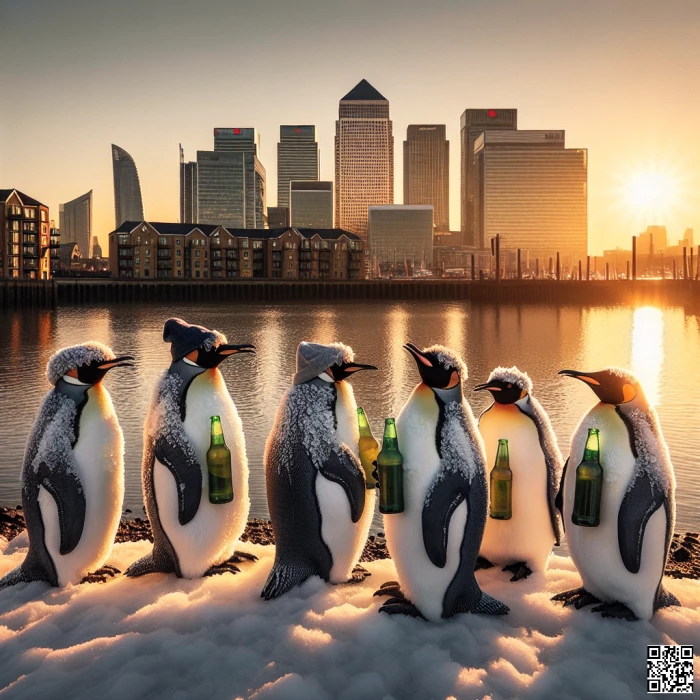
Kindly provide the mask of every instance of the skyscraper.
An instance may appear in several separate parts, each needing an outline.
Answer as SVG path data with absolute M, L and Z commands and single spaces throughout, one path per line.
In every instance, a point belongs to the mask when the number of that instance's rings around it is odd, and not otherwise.
M 314 181 L 319 179 L 319 150 L 316 141 L 315 126 L 311 125 L 280 125 L 280 141 L 277 147 L 277 166 L 278 188 L 277 207 L 289 207 L 289 185 L 292 180 Z
M 292 226 L 304 228 L 333 229 L 333 183 L 329 181 L 290 181 L 290 222 Z
M 460 129 L 461 151 L 461 220 L 462 244 L 472 246 L 479 247 L 476 231 L 475 186 L 474 143 L 482 132 L 492 129 L 504 130 L 511 129 L 517 129 L 517 109 L 466 109 L 461 117 Z
M 214 151 L 197 151 L 197 205 L 198 223 L 207 224 L 219 224 L 239 228 L 264 228 L 267 222 L 266 188 L 266 175 L 265 170 L 258 158 L 260 139 L 254 128 L 216 128 L 214 132 Z
M 434 209 L 432 205 L 386 205 L 369 207 L 369 236 L 372 265 L 378 267 L 381 272 L 388 272 L 388 268 L 394 268 L 394 273 L 399 274 L 404 271 L 408 274 L 410 270 L 424 269 L 429 270 L 432 266 L 433 251 Z
M 197 208 L 197 162 L 185 162 L 183 149 L 180 143 L 180 223 L 197 223 L 198 219 Z
M 65 204 L 59 204 L 59 227 L 62 243 L 77 243 L 81 251 L 85 257 L 92 257 L 91 251 L 92 235 L 93 190 L 86 193 Z
M 407 130 L 407 139 L 404 143 L 404 205 L 434 205 L 434 224 L 437 232 L 449 232 L 449 143 L 446 139 L 446 125 L 408 125 Z
M 391 121 L 389 117 L 389 101 L 364 79 L 339 101 L 339 118 L 336 122 L 335 149 L 335 225 L 356 234 L 365 239 L 367 234 L 368 207 L 372 205 L 393 204 L 394 179 L 393 166 L 394 146 Z
M 134 160 L 124 149 L 112 144 L 113 175 L 114 181 L 115 214 L 116 228 L 125 220 L 136 221 L 142 221 L 144 216 L 141 191 L 138 173 Z
M 476 173 L 477 245 L 482 248 L 489 245 L 492 238 L 500 234 L 502 247 L 529 252 L 530 259 L 552 257 L 558 252 L 573 258 L 574 264 L 587 256 L 587 151 L 583 149 L 566 149 L 564 131 L 507 131 L 487 130 L 480 135 L 474 145 Z

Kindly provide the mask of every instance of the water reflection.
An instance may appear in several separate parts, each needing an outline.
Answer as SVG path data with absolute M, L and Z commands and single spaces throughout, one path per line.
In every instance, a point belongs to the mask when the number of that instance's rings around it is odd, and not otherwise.
M 634 312 L 632 343 L 632 369 L 638 377 L 643 385 L 646 397 L 651 406 L 655 406 L 659 403 L 660 375 L 663 359 L 664 324 L 662 310 L 652 307 L 641 307 Z

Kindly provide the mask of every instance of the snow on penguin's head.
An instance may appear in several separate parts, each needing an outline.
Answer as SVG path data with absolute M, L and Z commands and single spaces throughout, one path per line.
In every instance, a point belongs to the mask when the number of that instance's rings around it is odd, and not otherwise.
M 123 356 L 117 357 L 109 347 L 97 341 L 89 341 L 82 344 L 70 346 L 57 351 L 48 361 L 46 371 L 47 380 L 54 386 L 62 379 L 88 385 L 93 385 L 99 383 L 111 368 L 123 366 L 132 366 L 129 361 L 135 359 L 131 356 Z
M 414 344 L 409 342 L 403 346 L 413 356 L 416 361 L 419 373 L 423 382 L 428 386 L 434 389 L 443 389 L 452 388 L 467 379 L 468 373 L 466 365 L 460 356 L 452 350 L 444 346 L 436 344 L 421 350 Z
M 597 396 L 601 402 L 618 406 L 628 404 L 630 408 L 634 407 L 645 411 L 649 409 L 649 405 L 640 382 L 636 375 L 630 371 L 619 367 L 607 367 L 602 370 L 590 372 L 566 369 L 559 371 L 559 374 L 577 379 L 587 384 Z
M 512 404 L 519 400 L 524 398 L 532 392 L 532 382 L 527 373 L 521 371 L 515 366 L 509 368 L 500 366 L 492 371 L 486 383 L 478 385 L 474 388 L 474 391 L 481 391 L 486 390 L 490 392 L 495 402 L 501 404 Z

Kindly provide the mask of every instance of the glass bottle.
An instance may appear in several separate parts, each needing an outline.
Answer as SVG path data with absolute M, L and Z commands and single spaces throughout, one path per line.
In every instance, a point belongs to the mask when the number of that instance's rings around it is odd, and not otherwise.
M 508 439 L 499 439 L 496 460 L 490 475 L 490 517 L 495 519 L 506 520 L 512 518 L 512 481 L 513 475 L 509 465 Z
M 360 459 L 365 475 L 367 489 L 374 489 L 376 482 L 372 474 L 374 468 L 373 464 L 377 459 L 379 449 L 379 445 L 373 435 L 365 413 L 362 407 L 357 408 L 359 431 L 359 453 Z
M 231 502 L 234 498 L 231 465 L 231 454 L 225 442 L 220 417 L 211 416 L 211 441 L 206 456 L 209 480 L 209 501 L 213 504 L 223 504 Z
M 589 428 L 582 462 L 578 466 L 576 470 L 576 477 L 574 503 L 572 514 L 572 522 L 576 525 L 587 527 L 597 527 L 600 522 L 600 509 L 603 481 L 603 472 L 600 462 L 599 429 Z
M 379 511 L 384 514 L 396 514 L 404 511 L 403 477 L 403 459 L 398 447 L 398 441 L 395 422 L 395 418 L 387 418 L 385 424 L 382 448 L 378 455 L 377 459 L 380 490 L 379 503 Z

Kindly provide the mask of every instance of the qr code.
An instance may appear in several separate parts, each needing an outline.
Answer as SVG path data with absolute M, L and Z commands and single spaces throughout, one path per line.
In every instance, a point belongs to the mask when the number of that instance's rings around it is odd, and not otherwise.
M 647 650 L 647 693 L 693 693 L 693 646 L 687 645 L 648 645 Z

